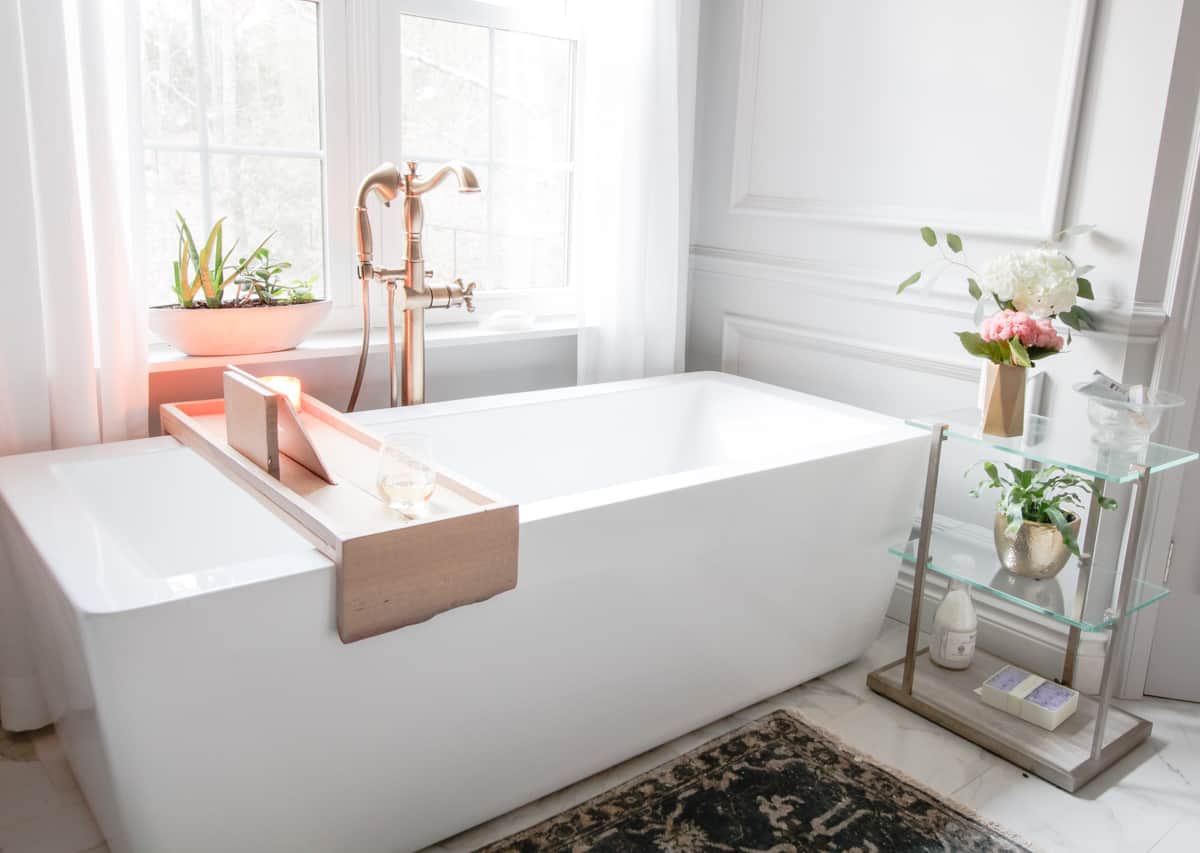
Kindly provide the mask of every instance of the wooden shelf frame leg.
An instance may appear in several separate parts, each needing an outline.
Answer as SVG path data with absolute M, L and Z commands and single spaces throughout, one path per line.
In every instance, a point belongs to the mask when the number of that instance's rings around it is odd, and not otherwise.
M 929 455 L 914 576 L 902 685 L 903 692 L 911 696 L 915 671 L 917 643 L 920 631 L 920 618 L 929 553 L 942 446 L 947 437 L 948 423 L 938 423 L 932 427 Z
M 1102 674 L 1098 709 L 1094 727 L 1091 756 L 1093 761 L 1099 760 L 1103 748 L 1105 728 L 1115 680 L 1115 663 L 1120 653 L 1120 645 L 1128 615 L 1126 611 L 1137 559 L 1145 506 L 1147 501 L 1150 471 L 1145 465 L 1136 465 L 1138 478 L 1135 482 L 1135 497 L 1130 519 L 1122 566 L 1119 590 L 1115 607 L 1119 615 L 1111 631 Z
M 1071 615 L 1077 621 L 1082 618 L 1087 596 L 1101 513 L 1100 502 L 1103 496 L 1105 481 L 1097 476 L 1093 481 L 1092 495 L 1089 507 L 1081 555 L 1078 561 L 1078 571 L 1077 584 L 1073 608 Z M 1069 630 L 1063 668 L 1060 681 L 1063 685 L 1071 686 L 1074 678 L 1081 632 L 1077 626 L 1071 626 Z

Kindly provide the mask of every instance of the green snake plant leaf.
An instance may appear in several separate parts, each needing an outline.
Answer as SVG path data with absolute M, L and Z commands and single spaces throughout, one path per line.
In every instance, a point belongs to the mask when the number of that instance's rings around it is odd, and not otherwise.
M 217 262 L 214 268 L 214 278 L 216 286 L 219 290 L 223 289 L 224 279 L 224 265 L 222 261 L 223 256 L 222 249 L 222 231 L 217 232 L 215 251 L 215 255 Z
M 181 213 L 177 209 L 176 214 L 183 239 L 185 237 L 185 243 L 191 259 L 193 266 L 199 267 L 199 257 L 195 242 L 191 233 L 190 229 Z
M 220 238 L 224 216 L 214 224 L 214 225 L 199 256 L 198 271 L 207 303 L 210 308 L 220 308 L 220 294 L 214 281 L 210 267 L 210 259 L 214 250 L 214 244 Z
M 179 259 L 177 263 L 179 270 L 178 279 L 180 283 L 180 291 L 176 294 L 181 306 L 187 308 L 193 307 L 194 300 L 200 287 L 200 281 L 198 276 L 192 278 L 189 266 L 189 260 L 195 256 L 194 247 L 191 243 L 184 227 L 177 227 L 179 234 Z

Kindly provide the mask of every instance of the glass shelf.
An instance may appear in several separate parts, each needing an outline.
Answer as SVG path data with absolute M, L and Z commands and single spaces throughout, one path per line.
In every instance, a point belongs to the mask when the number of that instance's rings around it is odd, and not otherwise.
M 1115 594 L 1115 570 L 1093 567 L 1085 603 L 1079 618 L 1074 618 L 1074 604 L 1079 570 L 1078 559 L 1073 557 L 1055 578 L 1040 581 L 1019 576 L 1002 568 L 994 547 L 991 531 L 977 525 L 964 523 L 951 526 L 935 525 L 931 537 L 929 569 L 946 577 L 963 581 L 972 587 L 997 596 L 1009 602 L 1088 632 L 1104 630 L 1114 625 L 1119 616 L 1111 607 Z M 1168 595 L 1168 589 L 1135 579 L 1132 584 L 1125 616 L 1154 603 Z M 909 542 L 890 547 L 889 552 L 915 566 L 918 543 L 915 538 Z
M 1196 460 L 1200 456 L 1197 452 L 1153 443 L 1134 451 L 1101 447 L 1091 442 L 1086 433 L 1081 434 L 1077 425 L 1060 424 L 1051 418 L 1027 414 L 1023 436 L 1006 437 L 984 434 L 981 429 L 981 412 L 974 407 L 946 412 L 937 416 L 907 419 L 908 424 L 929 430 L 937 423 L 947 423 L 949 437 L 972 442 L 1043 463 L 1055 465 L 1115 483 L 1128 483 L 1137 479 L 1137 473 L 1132 466 L 1137 464 L 1146 465 L 1153 474 Z

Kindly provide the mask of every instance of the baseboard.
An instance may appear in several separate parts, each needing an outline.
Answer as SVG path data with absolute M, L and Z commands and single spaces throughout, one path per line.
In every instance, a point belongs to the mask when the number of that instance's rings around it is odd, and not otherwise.
M 1061 674 L 1068 633 L 1068 626 L 981 592 L 976 592 L 973 596 L 979 622 L 978 647 L 1046 677 L 1057 677 Z M 1099 688 L 1109 632 L 1082 632 L 1080 638 L 1073 685 L 1083 693 L 1096 693 Z M 904 624 L 908 623 L 912 599 L 913 567 L 901 562 L 899 575 L 888 609 L 888 616 Z M 921 613 L 922 630 L 929 630 L 936 605 L 946 592 L 947 580 L 942 576 L 931 572 L 926 575 L 925 595 Z

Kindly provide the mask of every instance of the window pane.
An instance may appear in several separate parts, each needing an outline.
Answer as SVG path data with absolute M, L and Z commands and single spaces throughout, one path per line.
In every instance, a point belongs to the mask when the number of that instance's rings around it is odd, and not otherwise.
M 198 230 L 206 230 L 209 224 L 203 221 L 201 194 L 201 159 L 199 154 L 148 150 L 145 154 L 146 228 L 144 250 L 144 274 L 146 278 L 148 305 L 159 305 L 174 302 L 172 264 L 177 258 L 176 210 L 182 213 L 197 240 L 204 239 L 195 235 Z
M 283 276 L 284 283 L 320 275 L 314 293 L 325 293 L 323 277 L 322 164 L 317 159 L 272 157 L 252 155 L 212 155 L 213 218 L 227 217 L 224 232 L 227 246 L 234 239 L 239 240 L 234 259 L 244 256 L 272 231 L 276 232 L 267 245 L 273 259 L 288 261 L 293 265 Z
M 494 34 L 494 92 L 493 96 L 494 156 L 503 159 L 564 161 L 568 159 L 570 126 L 570 44 L 564 40 L 497 30 Z
M 492 207 L 494 218 L 493 229 L 502 233 L 543 236 L 564 234 L 567 205 L 568 176 L 565 171 L 506 166 L 496 166 L 492 171 Z
M 143 133 L 147 139 L 198 142 L 197 82 L 191 3 L 178 0 L 141 0 L 142 48 L 141 53 L 142 113 Z
M 313 150 L 321 148 L 319 128 L 319 48 L 316 4 L 307 0 L 201 0 L 206 70 L 209 83 L 206 92 L 209 132 L 212 143 Z
M 474 163 L 469 163 L 479 182 L 481 189 L 480 193 L 462 193 L 458 191 L 458 184 L 453 175 L 449 176 L 436 188 L 422 195 L 426 225 L 437 225 L 482 232 L 487 229 L 488 194 L 490 190 L 491 171 L 485 166 Z M 442 163 L 419 161 L 417 167 L 419 177 L 426 178 L 432 174 Z M 392 209 L 398 212 L 400 206 L 397 202 Z
M 405 157 L 420 156 L 458 157 L 466 160 L 487 158 L 488 148 L 488 31 L 483 28 L 407 16 L 403 16 L 400 28 L 401 67 L 400 101 L 402 130 L 401 139 Z
M 477 280 L 482 288 L 486 286 L 487 217 L 490 170 L 485 167 L 471 164 L 481 187 L 481 193 L 461 193 L 457 191 L 457 183 L 453 177 L 448 177 L 440 186 L 424 195 L 425 227 L 423 233 L 423 247 L 427 266 L 435 270 L 435 279 L 438 283 L 460 277 L 466 281 Z M 418 162 L 418 174 L 426 178 L 441 164 L 433 162 Z
M 565 171 L 497 166 L 493 168 L 492 194 L 493 234 L 489 281 L 480 286 L 503 288 L 552 287 L 565 285 L 566 224 L 569 187 L 569 176 Z
M 485 233 L 438 226 L 427 226 L 423 233 L 423 246 L 427 268 L 435 270 L 434 282 L 440 284 L 460 277 L 464 282 L 475 281 L 483 288 L 488 287 L 487 237 Z
M 492 237 L 492 258 L 488 281 L 480 283 L 481 289 L 514 289 L 560 287 L 566 285 L 565 240 L 554 238 L 501 234 Z

